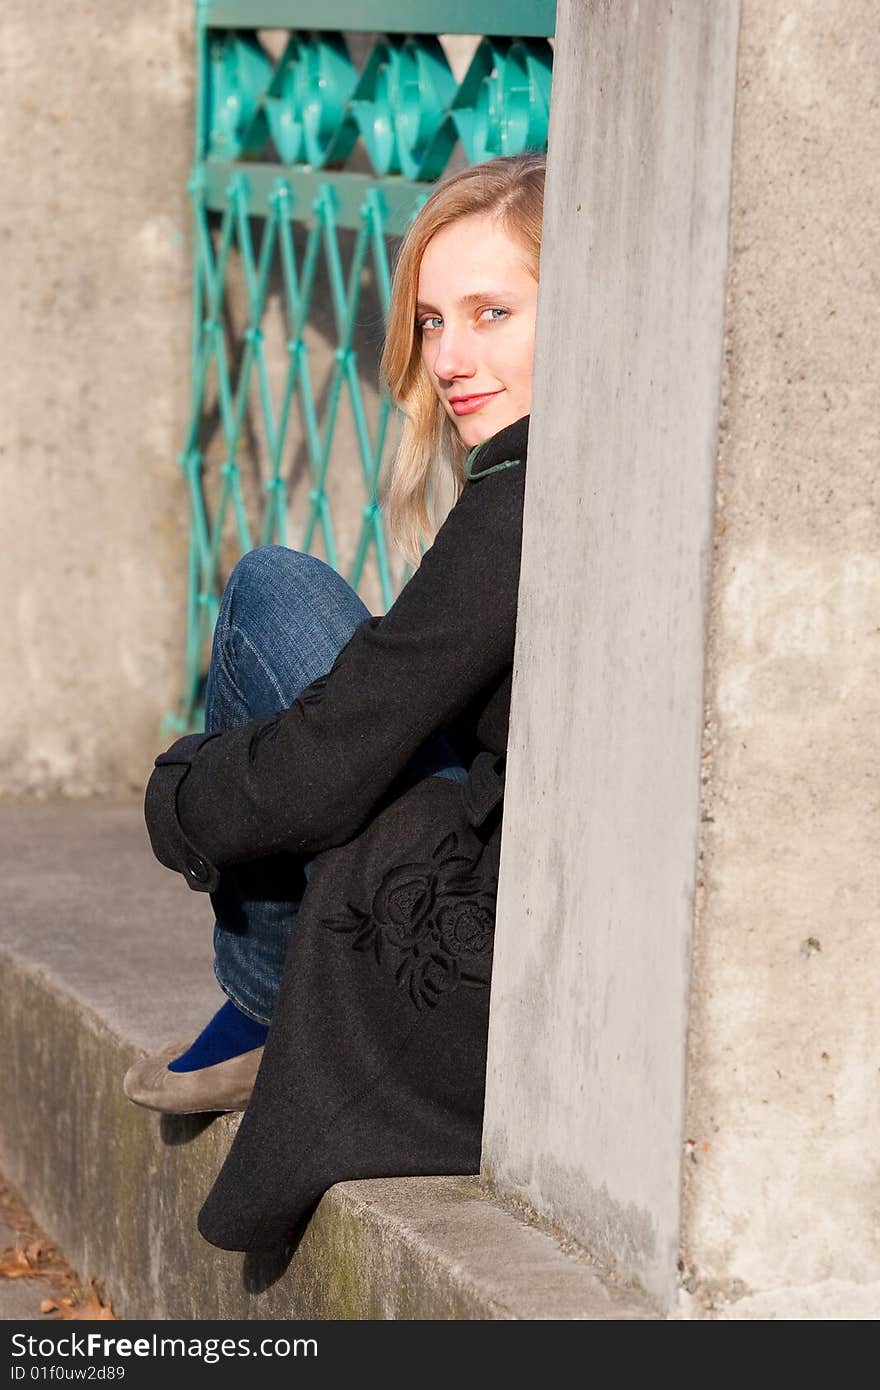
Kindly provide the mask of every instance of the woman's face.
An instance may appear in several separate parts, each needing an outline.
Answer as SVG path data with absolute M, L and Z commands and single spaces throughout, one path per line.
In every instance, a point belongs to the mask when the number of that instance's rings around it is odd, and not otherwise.
M 526 252 L 491 215 L 476 215 L 463 218 L 433 235 L 423 254 L 419 275 L 416 312 L 423 360 L 444 409 L 453 421 L 465 445 L 470 449 L 530 412 L 534 338 L 538 283 L 526 264 Z

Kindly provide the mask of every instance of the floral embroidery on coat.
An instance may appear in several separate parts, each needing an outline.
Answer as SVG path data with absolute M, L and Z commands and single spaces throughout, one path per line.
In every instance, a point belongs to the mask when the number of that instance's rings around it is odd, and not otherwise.
M 466 969 L 472 959 L 486 954 L 492 948 L 495 916 L 495 896 L 474 872 L 474 861 L 459 853 L 458 833 L 452 832 L 441 841 L 428 861 L 407 863 L 390 868 L 376 890 L 369 911 L 349 903 L 347 915 L 327 918 L 323 923 L 331 930 L 352 935 L 353 949 L 373 952 L 376 962 L 392 966 L 399 987 L 406 989 L 416 1008 L 431 1007 L 460 986 L 485 989 L 488 982 Z

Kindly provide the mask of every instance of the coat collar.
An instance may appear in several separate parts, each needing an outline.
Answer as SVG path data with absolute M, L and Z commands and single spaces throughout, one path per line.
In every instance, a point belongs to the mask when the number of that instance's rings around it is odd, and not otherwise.
M 518 463 L 525 463 L 526 459 L 530 416 L 527 415 L 506 427 L 470 451 L 465 462 L 464 471 L 466 481 L 477 481 L 488 474 Z

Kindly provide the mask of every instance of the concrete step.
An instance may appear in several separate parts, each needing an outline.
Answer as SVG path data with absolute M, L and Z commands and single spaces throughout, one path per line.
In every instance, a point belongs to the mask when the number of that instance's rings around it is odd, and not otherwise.
M 0 802 L 0 988 L 4 1002 L 0 1024 L 0 1168 L 21 1191 L 38 1222 L 59 1242 L 84 1279 L 100 1275 L 112 1293 L 118 1317 L 142 1319 L 651 1319 L 658 1315 L 637 1292 L 602 1282 L 586 1258 L 492 1199 L 477 1177 L 385 1179 L 339 1183 L 326 1194 L 286 1269 L 270 1258 L 221 1252 L 201 1239 L 195 1217 L 228 1148 L 238 1117 L 160 1117 L 128 1103 L 120 1079 L 133 1058 L 173 1037 L 194 1034 L 223 999 L 211 972 L 211 905 L 157 865 L 150 855 L 139 802 Z

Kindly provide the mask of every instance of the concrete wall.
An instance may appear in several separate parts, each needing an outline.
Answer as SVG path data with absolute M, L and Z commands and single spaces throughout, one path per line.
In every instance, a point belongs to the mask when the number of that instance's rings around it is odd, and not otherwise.
M 186 528 L 177 463 L 187 402 L 190 274 L 186 180 L 191 161 L 191 7 L 176 0 L 160 0 L 134 7 L 122 0 L 64 5 L 6 0 L 0 21 L 4 97 L 0 109 L 0 223 L 3 332 L 0 336 L 0 585 L 5 617 L 0 629 L 0 792 L 88 792 L 142 785 L 156 747 L 159 716 L 177 697 L 181 677 Z
M 880 183 L 880 33 L 872 0 L 744 0 L 735 131 L 729 292 L 711 619 L 699 910 L 696 929 L 691 1014 L 684 1235 L 685 1278 L 697 1305 L 740 1293 L 728 1316 L 880 1316 L 880 1091 L 880 798 L 880 515 Z
M 5 85 L 0 128 L 4 157 L 0 178 L 0 298 L 5 319 L 0 351 L 0 583 L 7 616 L 0 630 L 0 795 L 141 791 L 159 742 L 159 722 L 183 692 L 188 493 L 176 461 L 183 443 L 190 395 L 191 210 L 186 188 L 193 153 L 194 14 L 189 0 L 153 0 L 139 6 L 81 0 L 63 7 L 9 0 L 0 13 L 0 52 Z M 348 389 L 339 410 L 327 480 L 339 566 L 349 574 L 362 524 L 365 489 Z M 336 331 L 325 264 L 321 257 L 306 336 L 314 397 L 322 424 L 335 361 Z M 256 371 L 237 461 L 254 538 L 260 539 L 268 453 Z M 376 372 L 384 319 L 369 265 L 354 340 L 367 419 L 375 438 L 378 407 Z M 297 403 L 293 406 L 284 467 L 289 487 L 289 545 L 303 543 L 312 477 Z M 283 280 L 271 276 L 264 330 L 269 384 L 278 414 L 290 360 Z M 217 421 L 216 377 L 211 370 L 203 415 L 204 488 L 210 518 L 214 515 L 227 448 Z M 234 373 L 249 312 L 240 261 L 235 250 L 230 259 L 224 310 Z M 372 548 L 359 592 L 374 613 L 385 606 Z M 460 35 L 446 40 L 452 66 L 461 78 L 476 42 Z M 221 554 L 221 579 L 241 553 L 230 508 Z M 374 43 L 371 35 L 348 35 L 355 62 L 362 66 Z M 392 587 L 404 577 L 403 558 L 389 545 Z M 268 32 L 262 40 L 278 56 L 285 36 Z M 354 234 L 340 233 L 343 264 L 348 265 Z M 355 151 L 351 167 L 369 169 L 364 151 Z M 311 549 L 329 559 L 319 529 Z M 385 462 L 390 460 L 397 427 L 392 422 Z M 305 233 L 296 227 L 295 242 L 302 252 Z
M 666 1305 L 673 1301 L 678 1247 L 687 989 L 699 805 L 703 640 L 719 398 L 738 3 L 579 4 L 561 0 L 552 119 L 532 425 L 494 976 L 483 1169 L 495 1183 L 569 1229 L 623 1278 L 636 1278 Z

